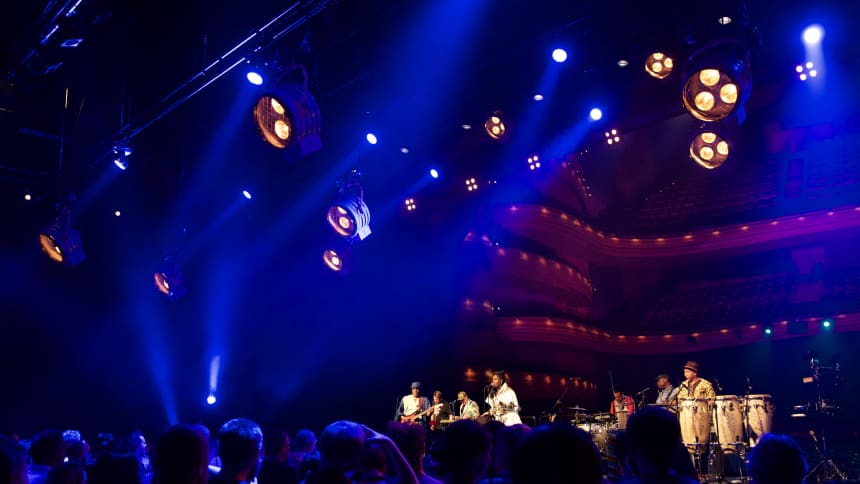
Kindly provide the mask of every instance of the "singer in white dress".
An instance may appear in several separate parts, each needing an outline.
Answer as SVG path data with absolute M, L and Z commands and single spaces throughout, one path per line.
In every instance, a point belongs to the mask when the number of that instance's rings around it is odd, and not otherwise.
M 507 385 L 504 372 L 495 372 L 492 378 L 490 395 L 485 400 L 490 407 L 489 414 L 506 426 L 510 426 L 522 424 L 519 414 L 520 408 L 515 391 Z

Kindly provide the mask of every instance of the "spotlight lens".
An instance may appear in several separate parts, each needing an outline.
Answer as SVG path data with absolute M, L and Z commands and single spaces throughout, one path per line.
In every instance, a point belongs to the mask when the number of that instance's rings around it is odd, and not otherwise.
M 728 104 L 732 104 L 736 103 L 738 94 L 737 86 L 733 83 L 729 83 L 724 85 L 720 88 L 720 98 L 723 102 Z
M 251 71 L 246 74 L 247 81 L 256 86 L 262 85 L 263 81 L 263 80 L 262 76 L 258 73 L 253 71 Z
M 807 79 L 807 75 L 805 74 L 800 74 L 800 77 L 799 75 L 800 80 L 805 81 Z
M 765 334 L 770 335 L 772 334 L 773 330 L 770 328 L 766 328 L 764 331 Z
M 802 36 L 804 42 L 808 44 L 815 44 L 819 43 L 822 39 L 824 34 L 823 29 L 820 25 L 811 25 L 804 30 Z
M 429 173 L 432 178 L 437 179 L 438 179 L 439 175 L 439 172 L 435 169 L 430 169 Z
M 808 63 L 807 61 L 805 65 L 807 69 L 812 69 L 814 64 L 812 63 L 814 62 L 809 61 Z
M 126 161 L 125 161 L 120 158 L 117 158 L 113 160 L 116 167 L 123 171 L 127 170 L 128 165 Z
M 809 75 L 811 77 L 816 77 L 817 75 L 817 71 L 815 70 L 810 70 Z
M 664 54 L 659 52 L 656 52 L 651 55 L 651 57 L 655 60 L 661 60 L 664 58 Z
M 714 156 L 714 152 L 712 148 L 708 146 L 706 146 L 699 149 L 699 155 L 703 160 L 708 161 L 712 160 Z
M 620 59 L 619 61 L 618 59 L 617 65 L 620 67 L 626 67 L 630 64 L 629 63 L 626 59 Z
M 24 199 L 27 201 L 30 201 L 32 198 L 31 194 L 27 193 L 24 195 Z
M 252 196 L 250 192 L 246 190 L 244 190 L 243 189 L 242 194 L 245 198 L 249 200 L 252 199 Z
M 831 327 L 832 325 L 832 321 L 828 320 L 824 320 L 822 323 L 822 326 L 826 329 Z
M 556 48 L 552 53 L 552 59 L 558 63 L 562 63 L 566 61 L 568 57 L 566 50 L 560 48 Z
M 700 135 L 703 142 L 708 143 L 708 144 L 713 143 L 716 139 L 716 134 L 711 132 L 705 132 Z
M 273 97 L 271 99 L 271 106 L 274 111 L 278 114 L 284 114 L 285 110 L 283 106 L 278 100 Z
M 672 59 L 667 57 L 664 61 L 663 63 L 665 67 L 669 70 L 671 70 L 673 67 L 673 61 Z
M 602 117 L 602 111 L 598 108 L 592 108 L 590 111 L 589 115 L 592 120 L 596 121 L 601 119 Z
M 333 271 L 337 272 L 343 269 L 343 260 L 336 251 L 330 249 L 323 252 L 323 260 L 326 266 Z
M 352 225 L 352 220 L 348 217 L 344 215 L 342 215 L 338 217 L 337 222 L 340 227 L 344 229 L 349 229 Z
M 717 151 L 720 155 L 727 156 L 729 153 L 729 148 L 728 143 L 724 140 L 717 143 Z
M 289 125 L 284 119 L 280 119 L 275 121 L 274 128 L 275 133 L 278 138 L 285 141 L 290 138 L 291 130 Z
M 541 101 L 544 99 L 543 95 L 539 94 L 535 94 L 533 97 L 534 100 L 537 101 Z
M 802 73 L 803 70 L 803 66 L 799 65 L 797 65 L 795 69 L 797 73 Z
M 40 243 L 44 252 L 47 254 L 50 259 L 56 262 L 61 263 L 63 262 L 63 256 L 62 251 L 55 241 L 51 236 L 44 234 L 40 234 Z
M 376 145 L 378 141 L 378 140 L 375 134 L 371 133 L 367 133 L 366 135 L 366 139 L 368 143 L 372 145 Z
M 715 101 L 714 97 L 711 93 L 706 91 L 702 91 L 696 95 L 695 100 L 695 104 L 697 109 L 701 111 L 710 111 L 714 107 Z
M 217 400 L 215 396 L 210 394 L 207 398 L 206 401 L 207 404 L 210 405 L 210 406 L 215 404 Z
M 653 72 L 658 73 L 658 74 L 662 72 L 663 68 L 663 64 L 659 62 L 655 62 L 651 64 L 651 68 Z
M 121 211 L 117 210 L 114 213 L 115 217 L 120 217 L 121 215 Z
M 711 87 L 715 85 L 719 82 L 720 76 L 720 72 L 716 69 L 705 69 L 699 72 L 699 78 L 700 82 L 706 86 Z

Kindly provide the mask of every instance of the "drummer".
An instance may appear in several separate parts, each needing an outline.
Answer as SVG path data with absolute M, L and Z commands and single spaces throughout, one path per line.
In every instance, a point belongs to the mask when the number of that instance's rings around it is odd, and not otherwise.
M 677 399 L 690 398 L 697 398 L 708 399 L 712 404 L 716 397 L 714 389 L 711 383 L 704 379 L 699 377 L 699 364 L 694 361 L 688 361 L 683 367 L 684 377 L 685 381 L 680 384 Z

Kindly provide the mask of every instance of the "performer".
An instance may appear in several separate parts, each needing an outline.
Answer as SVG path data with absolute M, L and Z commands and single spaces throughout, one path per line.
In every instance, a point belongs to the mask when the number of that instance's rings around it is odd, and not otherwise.
M 673 386 L 670 381 L 668 374 L 659 374 L 656 379 L 656 383 L 659 390 L 655 403 L 659 405 L 665 405 L 668 407 L 675 405 L 678 393 L 680 389 Z
M 449 404 L 443 400 L 442 392 L 437 390 L 433 392 L 433 401 L 432 405 L 433 409 L 430 419 L 430 426 L 431 430 L 441 429 L 440 422 L 444 420 L 450 420 L 452 417 L 452 410 Z
M 698 376 L 699 370 L 699 364 L 694 361 L 688 361 L 683 367 L 685 381 L 680 384 L 677 399 L 688 398 L 701 398 L 710 400 L 712 404 L 716 397 L 714 389 L 710 382 Z
M 625 412 L 631 414 L 635 412 L 635 403 L 632 397 L 625 395 L 620 391 L 614 391 L 614 399 L 610 405 L 610 414 L 615 416 L 619 412 Z
M 421 383 L 416 381 L 411 384 L 411 393 L 403 397 L 400 402 L 395 417 L 395 421 L 404 422 L 411 422 L 424 418 L 423 413 L 427 411 L 430 407 L 430 403 L 428 399 L 420 395 L 421 391 Z
M 490 406 L 490 411 L 484 415 L 491 415 L 497 420 L 506 426 L 512 426 L 522 423 L 519 414 L 520 409 L 515 391 L 507 385 L 505 376 L 503 371 L 493 373 L 491 384 L 491 391 L 485 402 Z
M 480 413 L 477 402 L 474 401 L 469 398 L 466 392 L 460 391 L 458 394 L 458 399 L 460 403 L 460 413 L 459 417 L 462 419 L 466 419 L 475 420 L 479 417 Z

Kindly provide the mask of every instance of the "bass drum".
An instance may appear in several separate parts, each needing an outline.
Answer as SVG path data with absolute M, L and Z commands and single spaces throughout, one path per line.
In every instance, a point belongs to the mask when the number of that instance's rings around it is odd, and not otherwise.
M 772 431 L 772 427 L 775 408 L 771 395 L 767 394 L 755 394 L 745 397 L 743 400 L 745 408 L 746 420 L 749 431 L 750 446 L 755 446 L 758 442 L 761 436 Z
M 740 402 L 737 396 L 731 395 L 716 396 L 715 403 L 716 410 L 715 415 L 715 426 L 717 433 L 718 441 L 724 452 L 735 452 L 739 445 L 743 445 L 743 421 Z
M 682 398 L 678 400 L 679 418 L 681 428 L 682 442 L 692 451 L 697 450 L 700 445 L 708 444 L 710 436 L 711 416 L 709 401 L 707 399 L 691 398 Z M 704 448 L 698 450 L 704 451 Z

